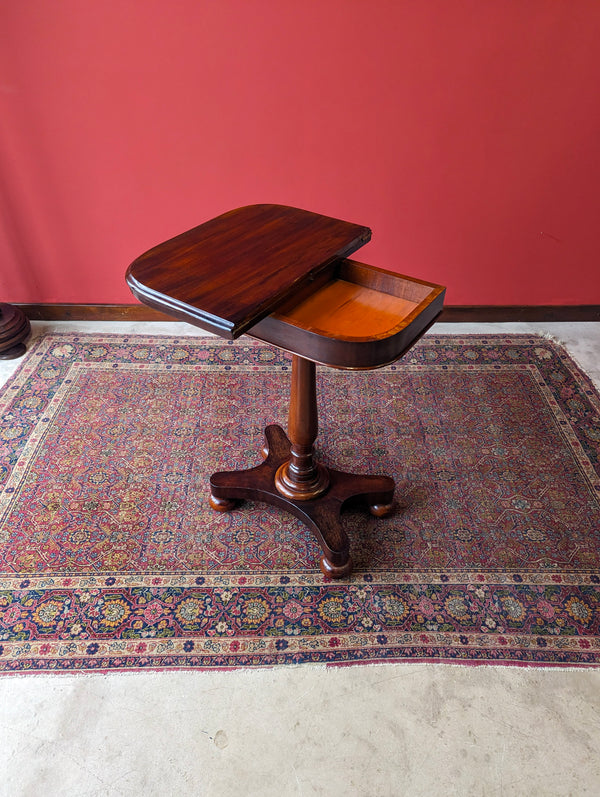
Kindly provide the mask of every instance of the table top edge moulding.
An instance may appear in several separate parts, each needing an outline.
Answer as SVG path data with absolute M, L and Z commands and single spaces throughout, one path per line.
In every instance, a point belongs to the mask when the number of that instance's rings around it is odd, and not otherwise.
M 347 256 L 370 240 L 371 230 L 367 227 L 283 205 L 258 204 L 245 206 L 225 213 L 152 248 L 134 260 L 127 270 L 126 280 L 133 294 L 143 303 L 229 339 L 236 338 L 265 317 L 331 262 Z

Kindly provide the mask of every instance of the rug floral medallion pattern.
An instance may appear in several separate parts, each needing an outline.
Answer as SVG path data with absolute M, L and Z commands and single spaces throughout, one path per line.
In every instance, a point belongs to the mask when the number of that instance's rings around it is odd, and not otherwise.
M 317 444 L 321 460 L 340 469 L 392 475 L 396 481 L 396 511 L 384 520 L 353 509 L 344 515 L 356 567 L 347 581 L 325 581 L 318 568 L 319 548 L 308 529 L 286 512 L 253 502 L 224 515 L 209 508 L 207 481 L 212 471 L 257 465 L 265 424 L 286 422 L 291 365 L 287 355 L 245 337 L 233 343 L 211 338 L 56 334 L 39 338 L 0 396 L 0 662 L 4 672 L 236 667 L 310 662 L 348 663 L 403 660 L 588 665 L 600 662 L 600 399 L 595 388 L 559 345 L 537 336 L 427 336 L 397 364 L 367 373 L 318 368 L 320 432 Z

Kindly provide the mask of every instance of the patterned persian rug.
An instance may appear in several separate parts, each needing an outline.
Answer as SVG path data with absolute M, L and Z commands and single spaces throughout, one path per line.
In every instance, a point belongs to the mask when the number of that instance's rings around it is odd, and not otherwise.
M 321 460 L 342 469 L 392 475 L 397 481 L 397 511 L 380 520 L 355 509 L 345 514 L 356 570 L 347 582 L 325 581 L 318 568 L 319 549 L 310 532 L 297 519 L 275 508 L 250 502 L 230 514 L 213 513 L 207 502 L 207 482 L 212 471 L 257 465 L 267 423 L 286 423 L 290 360 L 279 351 L 245 338 L 232 344 L 218 339 L 61 334 L 39 338 L 0 395 L 0 661 L 4 672 L 248 667 L 305 662 L 340 663 L 412 660 L 587 665 L 600 661 L 600 400 L 597 391 L 561 347 L 539 336 L 426 337 L 396 365 L 368 373 L 318 369 Z

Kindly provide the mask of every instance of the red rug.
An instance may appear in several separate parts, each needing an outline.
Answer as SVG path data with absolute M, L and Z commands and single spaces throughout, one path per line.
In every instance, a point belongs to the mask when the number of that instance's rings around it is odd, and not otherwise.
M 281 352 L 244 338 L 233 344 L 214 339 L 54 334 L 38 340 L 0 396 L 0 665 L 8 672 L 236 667 L 308 662 L 339 663 L 412 660 L 584 665 L 600 659 L 600 400 L 597 391 L 560 346 L 540 337 L 426 337 L 398 364 L 374 372 L 345 372 L 319 368 L 321 459 L 343 469 L 393 475 L 397 484 L 397 512 L 383 520 L 356 510 L 345 515 L 356 569 L 348 582 L 325 582 L 318 569 L 319 548 L 308 530 L 292 516 L 266 505 L 250 504 L 229 514 L 213 513 L 207 502 L 207 479 L 213 471 L 257 464 L 265 424 L 286 421 L 290 362 Z

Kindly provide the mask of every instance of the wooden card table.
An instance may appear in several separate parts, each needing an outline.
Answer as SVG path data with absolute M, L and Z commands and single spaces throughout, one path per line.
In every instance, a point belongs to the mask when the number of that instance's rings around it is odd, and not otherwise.
M 247 470 L 214 473 L 210 480 L 210 506 L 217 511 L 230 511 L 243 499 L 262 501 L 291 512 L 313 531 L 322 549 L 321 568 L 326 577 L 346 577 L 352 570 L 349 541 L 340 517 L 343 507 L 362 501 L 376 517 L 391 512 L 395 482 L 387 475 L 355 475 L 324 467 L 314 459 L 313 447 L 318 433 L 315 363 L 346 369 L 374 369 L 400 358 L 433 322 L 442 309 L 445 288 L 345 259 L 371 238 L 369 228 L 302 210 L 280 205 L 253 205 L 228 212 L 145 252 L 130 265 L 125 279 L 134 295 L 145 304 L 231 340 L 246 333 L 292 354 L 291 391 L 287 434 L 276 424 L 266 427 L 262 464 Z

